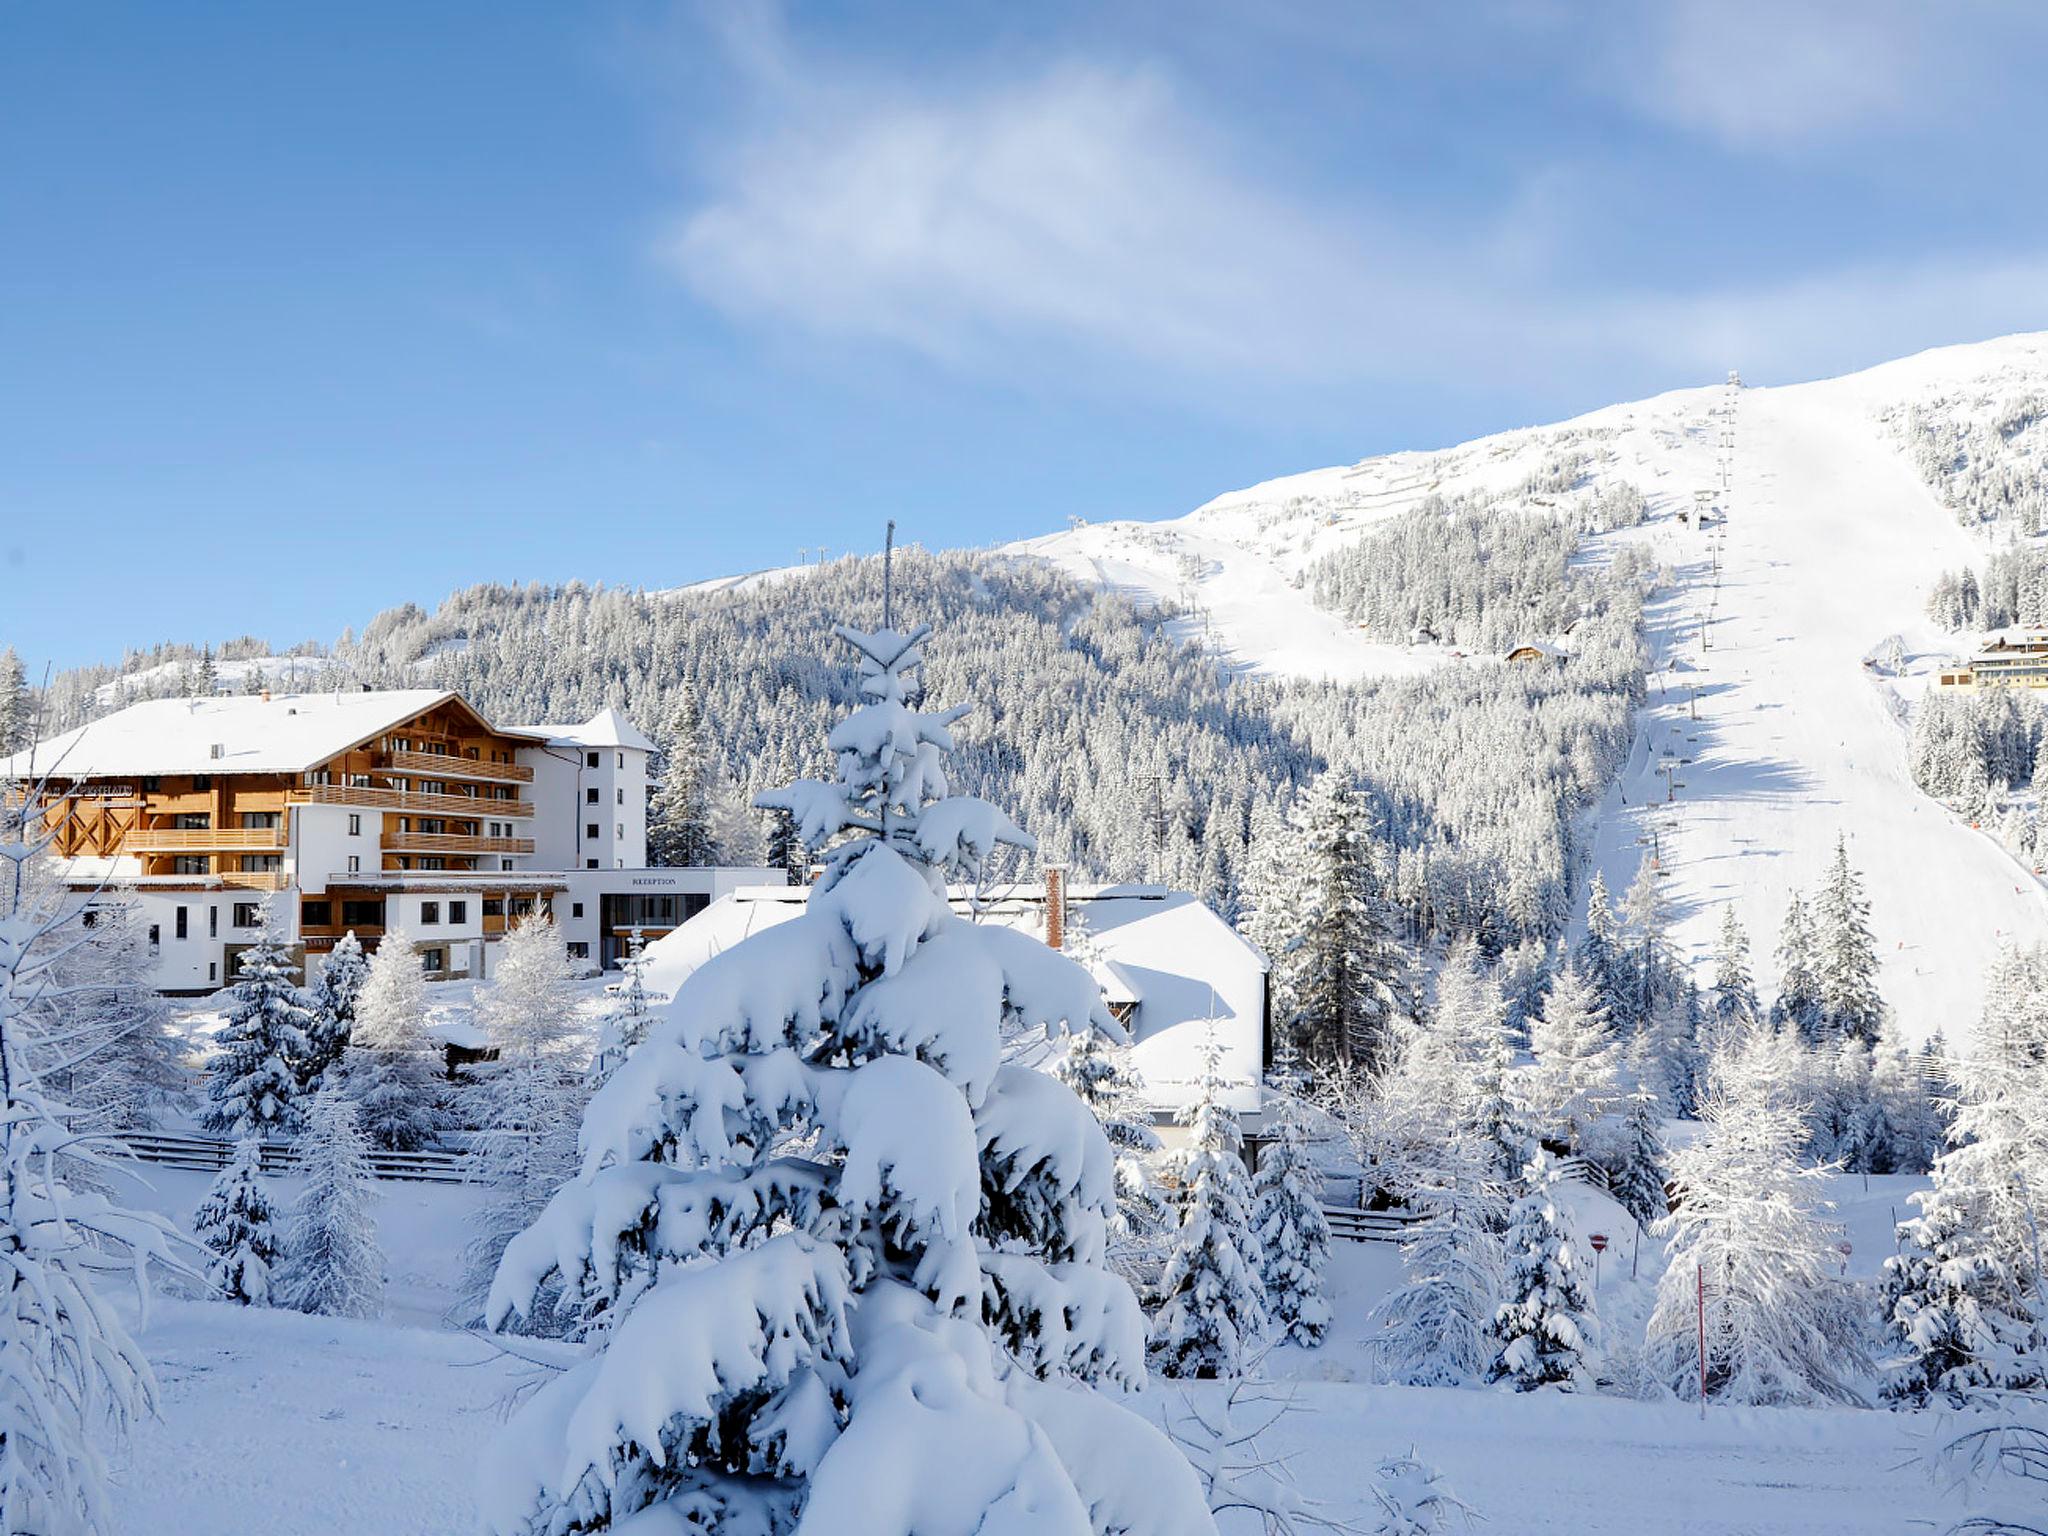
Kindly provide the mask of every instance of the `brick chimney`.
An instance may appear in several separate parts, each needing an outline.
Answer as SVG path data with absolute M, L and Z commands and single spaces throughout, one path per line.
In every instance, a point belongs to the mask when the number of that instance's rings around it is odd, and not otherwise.
M 1063 948 L 1066 913 L 1066 871 L 1063 865 L 1049 864 L 1043 867 L 1045 906 L 1045 940 L 1048 946 L 1056 950 Z

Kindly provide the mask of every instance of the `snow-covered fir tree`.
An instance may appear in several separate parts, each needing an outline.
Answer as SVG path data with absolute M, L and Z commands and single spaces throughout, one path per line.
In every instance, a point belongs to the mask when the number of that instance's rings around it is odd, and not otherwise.
M 1716 1042 L 1755 1026 L 1761 1016 L 1749 964 L 1749 941 L 1732 905 L 1724 906 L 1715 950 L 1707 1001 L 1707 1019 Z
M 1389 1292 L 1371 1313 L 1368 1335 L 1379 1380 L 1396 1384 L 1423 1386 L 1469 1386 L 1483 1381 L 1495 1353 L 1491 1330 L 1500 1289 L 1502 1254 L 1494 1217 L 1500 1202 L 1486 1170 L 1489 1150 L 1466 1137 L 1452 1136 L 1430 1172 L 1431 1185 L 1412 1191 L 1409 1204 L 1426 1215 L 1411 1227 L 1402 1247 L 1403 1283 Z
M 360 1129 L 371 1145 L 389 1151 L 413 1151 L 433 1145 L 452 1128 L 453 1120 L 443 1102 L 442 1055 L 426 1029 L 427 999 L 424 969 L 411 935 L 400 926 L 386 933 L 368 964 L 356 1001 L 350 1046 L 344 1058 L 346 1090 L 358 1107 Z
M 467 1248 L 463 1306 L 473 1316 L 482 1316 L 505 1245 L 532 1225 L 576 1167 L 575 1128 L 584 1075 L 572 1059 L 576 994 L 563 940 L 550 914 L 535 911 L 516 923 L 505 938 L 496 976 L 476 994 L 476 1014 L 497 1057 L 483 1066 L 470 1111 L 476 1129 L 472 1137 L 469 1177 L 484 1190 L 472 1220 L 473 1236 Z M 571 1322 L 551 1306 L 535 1310 L 529 1319 L 535 1327 L 568 1327 Z
M 1580 972 L 1575 962 L 1568 962 L 1557 976 L 1540 1015 L 1531 1022 L 1531 1048 L 1536 1063 L 1529 1084 L 1530 1106 L 1543 1130 L 1576 1152 L 1586 1151 L 1592 1131 L 1617 1093 L 1619 1048 L 1610 1035 L 1605 1014 L 1591 979 Z
M 1610 1176 L 1609 1192 L 1636 1225 L 1638 1242 L 1643 1230 L 1653 1227 L 1668 1215 L 1668 1152 L 1664 1142 L 1658 1097 L 1651 1089 L 1640 1086 L 1629 1094 L 1622 1120 L 1618 1162 Z
M 1826 1206 L 1815 1187 L 1823 1174 L 1798 1162 L 1805 1132 L 1797 1106 L 1787 1102 L 1768 1053 L 1738 1047 L 1721 1051 L 1712 1064 L 1702 1110 L 1704 1134 L 1671 1155 L 1672 1210 L 1663 1227 L 1670 1234 L 1648 1340 L 1653 1365 L 1673 1391 L 1696 1391 L 1701 1367 L 1696 1310 L 1700 1279 L 1707 1285 L 1705 1388 L 1713 1398 L 1735 1403 L 1788 1404 L 1857 1400 L 1854 1383 L 1867 1363 L 1860 1337 L 1862 1324 L 1833 1280 L 1836 1256 L 1818 1215 Z
M 958 917 L 944 899 L 946 878 L 976 879 L 999 844 L 1028 849 L 1031 841 L 989 803 L 948 794 L 944 769 L 959 711 L 920 708 L 924 631 L 841 631 L 860 656 L 860 706 L 831 732 L 840 774 L 762 797 L 795 816 L 811 848 L 835 845 L 800 917 L 757 933 L 693 971 L 660 1022 L 592 1100 L 582 1126 L 582 1171 L 506 1251 L 487 1311 L 494 1326 L 529 1308 L 549 1278 L 608 1320 L 586 1359 L 552 1379 L 516 1416 L 482 1472 L 484 1525 L 495 1533 L 599 1531 L 663 1521 L 721 1533 L 828 1536 L 856 1509 L 876 1536 L 949 1529 L 1185 1536 L 1214 1531 L 1197 1478 L 1164 1435 L 1089 1384 L 1143 1382 L 1144 1321 L 1127 1286 L 1103 1268 L 1114 1189 L 1113 1155 L 1095 1119 L 1056 1078 L 1002 1059 L 1002 1031 L 1119 1030 L 1086 971 L 1027 935 Z
M 1815 899 L 1816 980 L 1823 1028 L 1830 1033 L 1849 1036 L 1869 1045 L 1878 1039 L 1883 1007 L 1877 988 L 1878 963 L 1875 942 L 1868 924 L 1869 904 L 1862 891 L 1860 878 L 1848 862 L 1845 839 L 1838 836 L 1834 857 Z
M 1179 1224 L 1172 1236 L 1152 1331 L 1155 1367 L 1166 1376 L 1204 1378 L 1236 1376 L 1268 1330 L 1269 1316 L 1263 1281 L 1265 1262 L 1251 1218 L 1253 1194 L 1238 1119 L 1226 1098 L 1231 1085 L 1220 1076 L 1220 1053 L 1212 1039 L 1207 1045 L 1196 1097 L 1177 1117 L 1188 1130 L 1188 1143 L 1174 1161 L 1179 1194 Z
M 1289 1019 L 1292 1041 L 1315 1062 L 1357 1063 L 1371 1069 L 1389 1059 L 1397 1023 L 1411 1010 L 1405 988 L 1407 964 L 1389 929 L 1360 796 L 1348 777 L 1332 770 L 1317 779 L 1302 802 L 1296 846 L 1300 853 L 1299 942 L 1282 951 L 1296 1010 Z
M 695 689 L 685 684 L 662 733 L 648 809 L 647 847 L 649 860 L 657 866 L 694 867 L 717 863 L 711 830 L 712 776 L 700 703 Z
M 311 1012 L 293 974 L 288 947 L 278 929 L 270 902 L 257 906 L 258 921 L 250 946 L 239 956 L 239 975 L 210 1070 L 204 1126 L 215 1134 L 239 1138 L 287 1136 L 297 1129 L 300 1119 L 300 1082 L 298 1063 L 305 1057 Z
M 1493 1318 L 1492 1335 L 1497 1347 L 1488 1376 L 1524 1392 L 1545 1388 L 1571 1392 L 1588 1382 L 1589 1368 L 1586 1357 L 1596 1332 L 1591 1301 L 1585 1290 L 1569 1216 L 1555 1198 L 1559 1174 L 1546 1153 L 1538 1150 L 1524 1170 L 1521 1188 L 1510 1211 L 1505 1235 L 1502 1298 Z
M 108 899 L 103 892 L 93 903 L 94 926 L 73 935 L 50 960 L 51 995 L 62 998 L 64 1018 L 61 1040 L 31 1063 L 47 1076 L 47 1087 L 64 1098 L 75 1129 L 98 1133 L 155 1129 L 164 1113 L 187 1106 L 191 1079 L 169 1034 L 170 1009 L 150 980 L 154 965 L 135 903 Z
M 1254 1182 L 1251 1224 L 1263 1258 L 1262 1277 L 1270 1322 L 1279 1338 L 1307 1347 L 1320 1345 L 1330 1322 L 1331 1310 L 1323 1291 L 1323 1273 L 1329 1254 L 1330 1229 L 1323 1211 L 1323 1177 L 1312 1148 L 1299 1105 L 1288 1092 L 1267 1091 L 1271 1137 L 1263 1149 Z
M 1588 886 L 1586 930 L 1577 952 L 1578 967 L 1595 988 L 1609 1021 L 1617 1031 L 1626 1033 L 1636 1022 L 1629 1013 L 1633 993 L 1629 984 L 1627 960 L 1603 872 L 1595 868 Z
M 34 740 L 35 720 L 25 670 L 16 650 L 11 645 L 0 652 L 0 758 L 28 748 Z
M 305 1052 L 299 1063 L 301 1093 L 315 1093 L 326 1073 L 341 1062 L 355 1024 L 359 996 L 367 981 L 370 964 L 353 929 L 335 943 L 310 993 Z
M 111 1148 L 73 1130 L 69 1108 L 50 1097 L 35 1062 L 49 1059 L 66 1032 L 65 1001 L 55 973 L 68 949 L 82 941 L 85 901 L 45 874 L 45 856 L 67 808 L 49 799 L 45 785 L 0 781 L 0 1269 L 6 1301 L 0 1314 L 0 1498 L 0 1532 L 7 1536 L 99 1536 L 110 1531 L 104 1452 L 137 1419 L 155 1411 L 155 1381 L 148 1361 L 98 1287 L 111 1275 L 128 1274 L 141 1292 L 156 1264 L 190 1275 L 168 1225 L 152 1214 L 126 1208 L 105 1192 L 122 1174 Z M 85 1188 L 66 1184 L 75 1171 Z
M 620 964 L 621 976 L 614 997 L 599 1026 L 598 1040 L 587 1075 L 587 1084 L 593 1091 L 602 1086 L 646 1035 L 656 1016 L 645 985 L 646 958 L 643 932 L 635 928 L 629 936 L 627 953 Z
M 223 1298 L 246 1305 L 269 1305 L 279 1252 L 273 1210 L 260 1173 L 261 1143 L 251 1137 L 238 1142 L 233 1156 L 217 1177 L 193 1215 L 193 1234 L 212 1257 L 205 1271 L 208 1285 Z
M 1791 1029 L 1808 1042 L 1821 1037 L 1825 1012 L 1821 995 L 1813 926 L 1805 900 L 1796 891 L 1789 899 L 1776 950 L 1780 988 L 1770 1014 L 1774 1027 Z
M 383 1256 L 377 1244 L 373 1207 L 373 1181 L 356 1105 L 337 1084 L 328 1084 L 315 1095 L 298 1145 L 301 1192 L 291 1209 L 276 1292 L 279 1304 L 303 1312 L 364 1319 L 380 1315 L 383 1305 Z

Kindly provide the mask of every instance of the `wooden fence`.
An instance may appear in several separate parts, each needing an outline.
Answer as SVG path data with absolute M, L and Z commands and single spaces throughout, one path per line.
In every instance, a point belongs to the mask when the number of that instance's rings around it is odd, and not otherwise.
M 217 1171 L 227 1166 L 234 1153 L 236 1142 L 201 1135 L 136 1133 L 121 1138 L 135 1159 L 157 1165 L 201 1171 Z M 463 1153 L 442 1151 L 399 1152 L 371 1149 L 367 1158 L 373 1175 L 381 1179 L 452 1183 L 464 1183 L 467 1158 Z M 261 1148 L 261 1172 L 279 1177 L 294 1172 L 300 1159 L 296 1148 L 288 1142 L 264 1141 Z

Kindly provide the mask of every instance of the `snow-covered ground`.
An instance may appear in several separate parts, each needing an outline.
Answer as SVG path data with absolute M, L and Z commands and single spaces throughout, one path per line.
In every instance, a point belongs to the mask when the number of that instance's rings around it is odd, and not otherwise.
M 372 1324 L 177 1300 L 156 1305 L 142 1339 L 162 1379 L 162 1414 L 115 1457 L 117 1529 L 126 1536 L 338 1536 L 445 1536 L 471 1528 L 473 1466 L 513 1396 L 533 1384 L 537 1369 L 447 1325 L 471 1193 L 461 1188 L 381 1183 L 377 1220 L 391 1269 L 389 1316 Z M 1378 1458 L 1414 1449 L 1484 1518 L 1480 1531 L 1587 1536 L 1852 1536 L 1919 1530 L 1954 1509 L 1924 1463 L 1940 1419 L 1875 1411 L 1708 1410 L 1685 1403 L 1378 1387 L 1369 1384 L 1361 1324 L 1368 1307 L 1400 1276 L 1397 1250 L 1384 1244 L 1339 1244 L 1331 1268 L 1337 1327 L 1325 1350 L 1275 1350 L 1266 1367 L 1297 1408 L 1271 1435 L 1271 1448 L 1291 1454 L 1304 1491 L 1357 1518 L 1366 1514 L 1366 1478 Z M 1613 1237 L 1596 1303 L 1611 1328 L 1638 1331 L 1648 1307 L 1656 1244 L 1644 1245 L 1642 1283 L 1627 1283 L 1627 1224 L 1602 1197 L 1574 1186 L 1570 1202 L 1582 1235 L 1605 1226 Z M 1856 1247 L 1851 1273 L 1871 1275 L 1891 1245 L 1885 1223 L 1913 1181 L 1842 1179 L 1835 1188 Z M 203 1175 L 154 1171 L 152 1204 L 183 1219 L 201 1195 Z M 1153 1413 L 1175 1413 L 1177 1389 L 1155 1382 Z
M 1443 647 L 1377 645 L 1313 602 L 1300 578 L 1314 561 L 1430 495 L 1514 490 L 1559 458 L 1583 455 L 1576 491 L 1528 498 L 1534 507 L 1586 498 L 1612 482 L 1633 481 L 1648 501 L 1648 526 L 1588 541 L 1593 558 L 1615 540 L 1648 541 L 1680 579 L 1651 605 L 1652 698 L 1630 766 L 1600 811 L 1595 855 L 1618 896 L 1654 835 L 1668 879 L 1676 942 L 1698 960 L 1709 954 L 1723 903 L 1732 903 L 1751 936 L 1759 985 L 1774 988 L 1773 942 L 1790 894 L 1812 888 L 1841 832 L 1863 876 L 1884 963 L 1881 987 L 1912 1037 L 1963 1030 L 1980 1009 L 1982 972 L 2002 942 L 2048 939 L 2048 898 L 2030 873 L 1917 790 L 1905 769 L 1908 713 L 1938 660 L 1969 645 L 1930 624 L 1923 606 L 1937 572 L 1981 563 L 1989 545 L 1964 529 L 1917 472 L 1898 425 L 1907 407 L 2048 392 L 2048 333 L 1937 350 L 1832 381 L 1740 392 L 1718 584 L 1706 535 L 1677 515 L 1713 486 L 1727 391 L 1717 384 L 1607 408 L 1557 426 L 1508 432 L 1432 454 L 1406 453 L 1264 482 L 1166 522 L 1088 524 L 1012 547 L 1084 578 L 1192 613 L 1185 626 L 1250 674 L 1358 679 L 1446 664 Z M 1896 635 L 1910 662 L 1899 678 L 1867 666 Z M 1681 759 L 1675 803 L 1664 807 L 1666 750 Z M 1711 615 L 1711 649 L 1700 647 L 1700 615 Z

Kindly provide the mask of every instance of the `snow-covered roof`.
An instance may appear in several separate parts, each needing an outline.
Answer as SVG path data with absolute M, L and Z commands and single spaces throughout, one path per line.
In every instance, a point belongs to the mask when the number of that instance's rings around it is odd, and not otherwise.
M 1134 1061 L 1156 1110 L 1175 1110 L 1192 1099 L 1212 1021 L 1223 1075 L 1234 1086 L 1227 1099 L 1243 1114 L 1258 1110 L 1263 1059 L 1266 960 L 1198 897 L 1159 886 L 1070 886 L 1067 896 L 1070 953 L 1089 964 L 1108 1001 L 1133 1003 Z M 701 965 L 751 936 L 801 914 L 809 887 L 740 887 L 649 946 L 645 985 L 675 996 L 682 982 Z M 978 919 L 1044 935 L 1044 893 L 1031 886 L 983 900 Z M 955 891 L 953 904 L 967 916 L 969 892 Z
M 589 748 L 621 748 L 650 752 L 657 750 L 655 744 L 628 718 L 615 708 L 607 707 L 582 724 L 544 723 L 525 725 L 511 728 L 523 733 L 546 737 L 551 744 Z
M 303 771 L 457 696 L 443 689 L 409 690 L 203 697 L 144 701 L 40 744 L 33 752 L 34 770 L 67 778 L 198 773 L 293 773 Z M 6 761 L 5 771 L 18 777 L 31 772 L 31 754 L 24 750 Z
M 1555 642 L 1537 640 L 1523 642 L 1512 647 L 1505 654 L 1512 657 L 1524 651 L 1533 651 L 1543 657 L 1554 660 L 1564 660 L 1569 654 L 1566 648 Z

